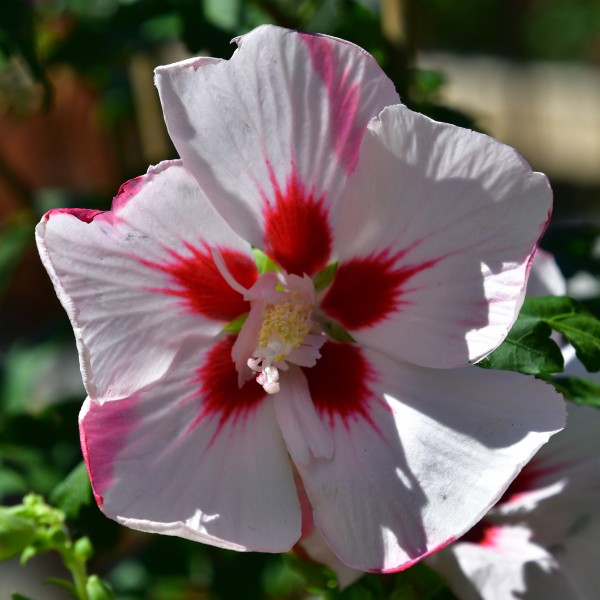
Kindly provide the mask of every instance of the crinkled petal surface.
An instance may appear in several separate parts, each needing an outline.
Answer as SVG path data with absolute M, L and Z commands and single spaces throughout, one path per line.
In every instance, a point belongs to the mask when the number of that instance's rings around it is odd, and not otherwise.
M 326 313 L 341 323 L 359 342 L 404 362 L 434 367 L 458 367 L 480 359 L 501 343 L 515 320 L 523 300 L 527 274 L 537 241 L 545 229 L 551 208 L 551 191 L 544 175 L 532 172 L 523 159 L 512 149 L 484 135 L 431 120 L 402 106 L 391 106 L 370 123 L 362 145 L 358 167 L 349 182 L 346 198 L 331 217 L 334 224 L 334 253 L 341 259 L 336 277 L 321 303 Z
M 399 364 L 378 353 L 331 342 L 323 346 L 323 356 L 314 368 L 304 370 L 315 405 L 330 428 L 335 450 L 331 461 L 312 455 L 307 464 L 305 451 L 297 461 L 295 445 L 288 444 L 314 510 L 315 523 L 339 559 L 347 565 L 361 570 L 386 572 L 404 569 L 463 534 L 495 503 L 522 466 L 549 437 L 564 425 L 564 403 L 551 387 L 536 380 L 513 373 L 486 371 L 475 367 L 453 370 L 426 369 Z M 364 374 L 362 381 L 353 381 L 351 387 L 345 387 L 348 372 Z M 326 400 L 321 397 L 322 389 L 330 391 Z M 349 347 L 356 356 L 350 358 Z
M 211 247 L 219 248 L 231 273 L 243 284 L 250 287 L 257 277 L 250 246 L 233 232 L 203 195 L 193 177 L 177 161 L 150 168 L 148 174 L 125 184 L 113 202 L 112 210 L 107 212 L 74 209 L 54 210 L 45 215 L 35 231 L 41 257 L 72 323 L 78 344 L 82 374 L 90 398 L 97 402 L 128 397 L 160 379 L 170 366 L 182 342 L 193 336 L 217 335 L 226 323 L 247 311 L 249 306 L 240 293 L 232 289 L 219 274 L 211 254 Z
M 239 48 L 229 61 L 194 59 L 156 69 L 156 81 L 170 135 L 180 155 L 211 200 L 235 230 L 254 245 L 263 249 L 288 272 L 313 274 L 327 263 L 331 253 L 332 239 L 329 211 L 344 189 L 348 175 L 355 169 L 361 144 L 368 122 L 386 106 L 400 102 L 393 85 L 369 54 L 350 43 L 323 35 L 308 35 L 271 26 L 263 26 L 236 40 Z
M 178 536 L 230 549 L 278 552 L 289 550 L 300 537 L 301 513 L 289 458 L 277 424 L 272 401 L 253 380 L 240 389 L 231 356 L 232 335 L 209 344 L 188 343 L 179 353 L 173 367 L 158 384 L 126 399 L 99 405 L 86 401 L 80 415 L 82 446 L 97 503 L 108 516 L 134 529 Z

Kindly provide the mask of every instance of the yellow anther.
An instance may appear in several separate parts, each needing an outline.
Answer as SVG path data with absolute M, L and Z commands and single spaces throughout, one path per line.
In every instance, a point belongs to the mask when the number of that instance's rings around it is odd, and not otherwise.
M 248 368 L 257 373 L 256 380 L 268 394 L 276 394 L 281 388 L 280 371 L 288 371 L 290 364 L 302 367 L 312 367 L 320 356 L 319 350 L 325 341 L 313 319 L 314 305 L 315 301 L 313 283 L 307 275 L 303 278 L 295 275 L 286 275 L 285 279 L 280 277 L 273 287 L 268 287 L 272 279 L 263 281 L 265 290 L 257 289 L 257 300 L 261 301 L 260 312 L 252 309 L 249 317 L 252 327 L 249 331 L 256 332 L 258 318 L 261 319 L 255 349 L 246 361 Z M 238 340 L 243 338 L 243 330 Z
M 291 349 L 299 347 L 311 328 L 310 318 L 311 314 L 311 306 L 292 295 L 292 301 L 287 301 L 275 304 L 268 304 L 264 309 L 262 326 L 259 335 L 258 348 L 266 348 L 274 342 L 281 346 L 281 354 L 273 359 L 274 363 L 281 361 Z

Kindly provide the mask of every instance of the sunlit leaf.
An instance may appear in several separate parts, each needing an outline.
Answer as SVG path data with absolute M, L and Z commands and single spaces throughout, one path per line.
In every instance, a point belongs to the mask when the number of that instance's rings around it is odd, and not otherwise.
M 535 297 L 526 299 L 521 314 L 541 319 L 556 331 L 562 334 L 575 348 L 577 356 L 588 371 L 600 371 L 600 321 L 587 311 L 583 305 L 570 297 Z
M 35 526 L 33 522 L 16 514 L 14 509 L 6 507 L 0 507 L 0 561 L 6 560 L 19 554 L 34 541 L 36 534 Z
M 558 377 L 550 381 L 557 390 L 564 395 L 564 397 L 578 404 L 583 404 L 593 406 L 600 408 L 600 384 L 590 380 L 576 377 Z
M 560 372 L 563 370 L 564 362 L 560 349 L 550 337 L 551 329 L 545 322 L 522 315 L 515 324 L 501 346 L 477 365 L 486 368 L 515 371 L 531 375 Z
M 574 346 L 578 357 L 582 364 L 590 371 L 600 370 L 600 322 L 579 302 L 567 296 L 558 297 L 548 296 L 526 298 L 518 319 L 503 344 L 489 356 L 478 364 L 482 367 L 517 371 L 525 374 L 540 375 L 562 372 L 563 368 L 563 359 L 557 344 L 549 337 L 552 330 L 559 333 Z
M 96 575 L 90 575 L 86 583 L 86 590 L 89 600 L 113 600 L 115 597 L 112 591 L 108 585 Z

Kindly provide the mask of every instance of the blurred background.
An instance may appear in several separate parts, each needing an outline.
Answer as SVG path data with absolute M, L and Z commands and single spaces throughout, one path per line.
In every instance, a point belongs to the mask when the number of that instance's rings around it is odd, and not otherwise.
M 120 599 L 283 598 L 317 597 L 336 583 L 331 573 L 291 557 L 235 554 L 181 540 L 141 534 L 120 527 L 103 517 L 93 503 L 68 507 L 61 483 L 70 472 L 78 494 L 90 498 L 84 472 L 81 478 L 77 414 L 84 396 L 71 329 L 34 248 L 33 228 L 44 212 L 54 207 L 108 208 L 121 183 L 146 171 L 148 164 L 176 156 L 167 134 L 153 81 L 153 68 L 197 53 L 227 58 L 233 53 L 230 39 L 263 23 L 334 35 L 354 42 L 371 52 L 394 81 L 406 104 L 437 119 L 484 131 L 516 147 L 535 168 L 548 173 L 555 191 L 555 216 L 542 245 L 554 252 L 574 294 L 597 313 L 600 217 L 600 4 L 595 0 L 81 0 L 1 0 L 0 5 L 0 504 L 10 505 L 32 490 L 55 500 L 67 513 L 75 535 L 89 534 L 97 551 L 90 568 L 109 580 Z M 44 577 L 60 568 L 57 562 L 43 557 L 32 560 L 25 577 L 16 562 L 0 564 L 0 599 L 9 598 L 13 589 L 40 599 L 70 597 L 56 588 L 40 587 Z M 377 597 L 378 590 L 401 597 L 403 583 L 395 577 L 366 579 L 359 591 L 329 592 L 331 597 L 358 598 Z M 418 589 L 423 572 L 411 568 L 411 589 Z M 452 598 L 440 582 L 436 598 Z

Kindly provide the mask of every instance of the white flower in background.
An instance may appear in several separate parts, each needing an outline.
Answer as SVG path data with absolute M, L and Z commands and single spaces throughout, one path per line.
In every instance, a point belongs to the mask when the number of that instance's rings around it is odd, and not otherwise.
M 509 488 L 501 500 L 478 525 L 460 540 L 427 560 L 428 564 L 445 577 L 460 600 L 504 600 L 522 598 L 528 600 L 597 600 L 600 587 L 600 570 L 597 565 L 600 558 L 600 410 L 590 407 L 569 405 L 567 427 L 538 452 Z
M 600 411 L 594 408 L 569 404 L 567 426 L 544 446 L 524 468 L 497 504 L 480 523 L 458 541 L 428 559 L 427 564 L 444 576 L 460 600 L 595 600 L 599 597 L 600 581 Z M 567 286 L 552 256 L 539 250 L 534 261 L 527 294 L 538 295 L 565 295 Z M 589 375 L 575 357 L 574 349 L 569 345 L 563 345 L 566 374 Z

